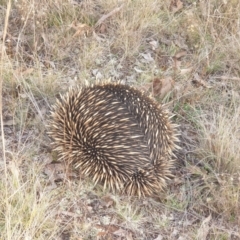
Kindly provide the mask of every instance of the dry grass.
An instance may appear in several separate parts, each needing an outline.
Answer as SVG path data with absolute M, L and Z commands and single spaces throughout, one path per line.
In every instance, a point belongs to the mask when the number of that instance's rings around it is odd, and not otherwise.
M 54 198 L 54 193 L 47 192 L 41 184 L 39 177 L 39 168 L 38 164 L 34 163 L 31 158 L 28 160 L 28 164 L 23 170 L 23 163 L 22 163 L 19 155 L 12 158 L 7 167 L 7 176 L 1 184 L 1 216 L 0 214 L 1 236 L 2 239 L 31 239 L 35 238 L 44 239 L 52 239 L 58 227 L 56 223 L 52 221 L 56 214 L 56 210 L 54 206 L 52 208 L 51 203 Z M 0 175 L 5 175 L 2 171 Z M 12 153 L 8 153 L 9 156 Z
M 239 147 L 240 143 L 240 133 L 239 128 L 240 116 L 239 114 L 240 110 L 239 106 L 227 107 L 222 106 L 217 109 L 210 109 L 211 113 L 211 118 L 205 113 L 201 114 L 201 118 L 200 120 L 202 135 L 200 146 L 204 156 L 203 161 L 206 162 L 210 162 L 213 166 L 215 172 L 222 173 L 227 172 L 232 174 L 239 173 L 239 167 L 240 151 Z
M 240 239 L 239 231 L 240 221 L 239 202 L 240 126 L 240 66 L 239 62 L 240 50 L 240 4 L 238 0 L 220 1 L 198 1 L 182 0 L 183 6 L 178 6 L 182 1 L 157 1 L 153 0 L 125 1 L 121 2 L 108 0 L 93 1 L 27 0 L 9 1 L 0 1 L 0 25 L 2 30 L 0 47 L 1 59 L 0 63 L 1 95 L 1 127 L 0 192 L 0 239 L 176 239 Z M 176 115 L 175 120 L 181 125 L 182 137 L 182 150 L 179 155 L 179 163 L 175 172 L 176 177 L 170 184 L 166 192 L 155 198 L 138 199 L 111 194 L 100 186 L 95 186 L 87 179 L 74 179 L 55 185 L 43 173 L 46 164 L 57 158 L 49 147 L 50 141 L 46 134 L 46 124 L 50 107 L 54 102 L 59 92 L 65 92 L 69 86 L 109 78 L 122 80 L 143 89 L 149 88 L 155 78 L 164 79 L 173 78 L 174 85 L 163 100 Z

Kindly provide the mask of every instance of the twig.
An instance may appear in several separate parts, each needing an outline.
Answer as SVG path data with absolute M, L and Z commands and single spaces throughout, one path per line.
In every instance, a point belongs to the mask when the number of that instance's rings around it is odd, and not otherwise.
M 3 76 L 4 56 L 6 55 L 5 46 L 5 42 L 8 30 L 8 25 L 11 8 L 11 0 L 9 0 L 7 4 L 3 33 L 2 40 L 2 46 L 0 60 L 0 121 L 1 129 L 2 149 L 2 153 L 4 165 L 5 183 L 5 209 L 6 207 L 5 214 L 5 220 L 7 224 L 6 225 L 7 236 L 10 237 L 10 231 L 11 233 L 9 221 L 11 221 L 10 216 L 11 216 L 9 200 L 8 197 L 9 197 L 8 192 L 8 177 L 6 157 L 6 153 L 5 136 L 3 122 L 3 94 Z
M 228 80 L 234 80 L 239 81 L 240 79 L 240 78 L 236 77 L 226 76 L 218 76 L 214 77 L 211 78 L 215 79 Z
M 123 8 L 124 4 L 121 5 L 121 6 L 114 9 L 110 12 L 108 14 L 104 15 L 99 19 L 95 25 L 95 28 L 101 24 L 108 18 L 118 12 Z

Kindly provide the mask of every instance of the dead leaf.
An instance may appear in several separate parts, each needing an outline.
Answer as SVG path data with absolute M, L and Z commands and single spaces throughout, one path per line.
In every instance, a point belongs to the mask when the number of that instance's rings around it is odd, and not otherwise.
M 208 88 L 213 88 L 211 86 L 207 85 L 206 81 L 205 81 L 200 77 L 198 73 L 195 73 L 194 76 L 194 78 L 192 82 L 196 84 L 198 86 L 196 87 L 202 86 Z
M 32 68 L 28 68 L 25 70 L 21 72 L 23 73 L 20 73 L 24 76 L 29 75 L 35 70 Z
M 187 51 L 179 51 L 181 52 L 177 52 L 174 57 L 178 59 L 178 60 L 182 57 L 187 55 Z
M 140 69 L 139 69 L 136 67 L 134 67 L 134 69 L 137 73 L 141 73 L 145 71 Z
M 63 215 L 70 217 L 75 218 L 79 217 L 79 214 L 73 212 L 67 211 L 61 211 L 60 213 Z
M 101 24 L 99 27 L 99 31 L 98 29 L 99 33 L 103 34 L 107 32 L 106 31 L 107 28 L 105 24 Z
M 153 96 L 157 96 L 160 95 L 161 90 L 162 86 L 161 79 L 155 78 L 153 81 L 152 86 L 153 92 Z
M 51 45 L 49 43 L 49 41 L 47 35 L 45 33 L 41 33 L 41 35 L 44 41 L 44 45 L 47 46 Z
M 148 62 L 153 62 L 154 60 L 151 55 L 150 53 L 146 53 L 148 54 L 141 53 L 140 55 Z
M 103 76 L 99 70 L 100 69 L 94 69 L 93 68 L 92 73 L 95 77 L 97 81 L 98 80 L 103 79 Z
M 5 126 L 12 126 L 16 124 L 13 119 L 9 119 L 11 120 L 4 121 L 3 124 Z
M 47 175 L 53 187 L 56 187 L 56 185 L 55 181 L 60 180 L 64 180 L 70 177 L 76 177 L 75 174 L 69 171 L 68 170 L 65 165 L 64 163 L 48 163 L 50 164 L 46 164 L 43 170 L 43 173 Z
M 23 93 L 20 93 L 19 96 L 23 99 L 27 98 L 28 97 L 27 94 Z
M 164 237 L 160 234 L 157 236 L 158 237 L 153 240 L 162 240 L 163 238 Z
M 73 38 L 76 37 L 81 36 L 86 34 L 87 36 L 92 29 L 90 26 L 84 23 L 85 24 L 80 23 L 76 23 L 76 21 L 75 21 L 71 23 L 70 28 L 72 28 L 77 31 L 75 33 L 73 36 Z
M 153 80 L 152 87 L 153 96 L 159 96 L 161 98 L 165 96 L 166 94 L 170 92 L 173 87 L 174 83 L 173 79 L 171 77 L 167 77 L 163 79 L 156 78 Z
M 210 214 L 208 217 L 204 219 L 198 231 L 197 238 L 197 239 L 202 240 L 206 240 L 207 238 L 207 236 L 209 232 L 210 227 L 209 224 L 210 220 L 211 222 L 212 217 Z
M 126 237 L 127 240 L 133 240 L 132 233 L 130 232 L 128 232 L 128 235 Z
M 56 67 L 54 61 L 51 61 L 44 59 L 43 63 L 46 68 L 51 68 L 56 69 Z
M 97 228 L 102 230 L 102 233 L 104 230 L 105 234 L 112 233 L 113 233 L 119 230 L 120 228 L 112 224 L 104 225 L 97 224 L 96 227 Z
M 114 204 L 114 200 L 109 196 L 105 196 L 102 198 L 103 204 L 106 208 L 108 208 Z
M 178 36 L 177 37 L 174 41 L 174 44 L 180 48 L 181 49 L 188 50 L 188 46 L 185 42 L 185 39 L 182 38 Z
M 158 41 L 152 40 L 154 41 L 150 41 L 149 44 L 151 45 L 152 49 L 152 50 L 156 50 L 159 46 L 159 45 Z
M 20 75 L 24 76 L 29 75 L 34 71 L 34 68 L 30 68 L 20 67 L 18 68 L 14 71 L 16 75 Z
M 173 57 L 174 62 L 174 66 L 175 70 L 180 70 L 181 62 L 181 60 L 176 59 L 178 58 Z
M 183 8 L 183 4 L 181 0 L 172 0 L 170 6 L 170 11 L 174 13 L 175 13 L 181 9 Z
M 188 67 L 190 68 L 180 69 L 180 74 L 184 75 L 188 73 L 192 72 L 193 68 L 192 67 Z
M 177 53 L 176 53 L 174 57 L 173 58 L 174 63 L 174 67 L 176 70 L 180 70 L 181 71 L 180 67 L 182 63 L 181 59 L 182 57 L 187 55 L 187 51 L 181 51 Z
M 170 46 L 172 44 L 172 40 L 170 39 L 169 38 L 169 37 L 163 35 L 163 36 L 160 37 L 160 42 L 168 46 Z
M 130 238 L 131 234 L 130 236 L 129 231 L 125 230 L 121 228 L 116 231 L 112 233 L 115 235 L 121 237 L 125 237 L 125 239 L 127 239 L 131 240 L 133 238 Z
M 102 231 L 97 233 L 97 237 L 104 237 L 108 234 L 106 233 L 108 232 Z

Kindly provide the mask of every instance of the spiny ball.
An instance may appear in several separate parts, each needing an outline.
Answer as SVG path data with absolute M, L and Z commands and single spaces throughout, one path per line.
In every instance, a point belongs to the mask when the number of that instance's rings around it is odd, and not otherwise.
M 70 89 L 64 96 L 60 96 L 53 108 L 51 114 L 49 128 L 49 134 L 53 141 L 53 147 L 59 154 L 61 160 L 77 169 L 83 174 L 90 177 L 96 183 L 100 183 L 113 190 L 118 190 L 128 195 L 133 195 L 144 196 L 156 194 L 166 186 L 167 181 L 172 175 L 174 150 L 178 148 L 177 144 L 178 140 L 177 135 L 176 125 L 172 123 L 166 110 L 154 100 L 135 88 L 118 83 L 99 83 L 94 85 L 74 88 Z

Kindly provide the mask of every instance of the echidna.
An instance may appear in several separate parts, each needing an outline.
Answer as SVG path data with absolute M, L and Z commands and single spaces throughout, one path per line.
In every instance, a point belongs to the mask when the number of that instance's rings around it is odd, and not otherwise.
M 101 182 L 104 186 L 114 190 L 119 190 L 129 195 L 147 196 L 157 193 L 166 186 L 166 182 L 171 176 L 171 172 L 173 165 L 174 150 L 178 148 L 176 143 L 178 140 L 177 136 L 176 125 L 171 123 L 170 119 L 166 110 L 155 101 L 138 90 L 132 87 L 118 83 L 99 83 L 91 86 L 78 87 L 70 90 L 65 96 L 61 96 L 53 108 L 51 113 L 49 134 L 51 138 L 52 136 L 54 149 L 59 153 L 60 159 L 71 165 L 76 169 L 79 169 L 81 173 L 92 178 L 95 183 Z

